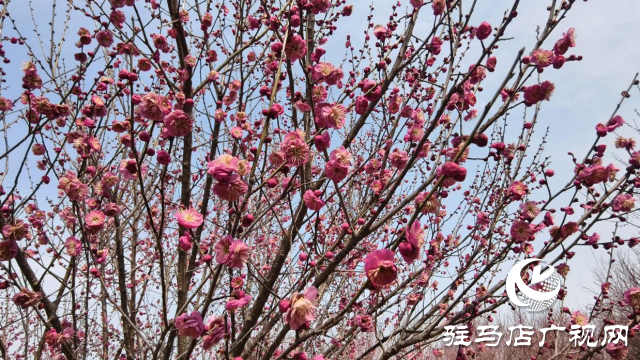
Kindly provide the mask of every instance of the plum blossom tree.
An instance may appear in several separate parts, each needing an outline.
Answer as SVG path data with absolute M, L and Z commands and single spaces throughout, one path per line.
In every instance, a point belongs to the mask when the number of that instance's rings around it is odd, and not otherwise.
M 38 15 L 27 25 L 20 14 L 39 13 L 35 3 L 2 0 L 1 9 L 3 67 L 0 106 L 3 139 L 0 208 L 0 296 L 0 353 L 4 358 L 65 359 L 424 359 L 442 356 L 443 326 L 493 321 L 492 314 L 508 302 L 499 270 L 524 257 L 542 257 L 565 277 L 580 245 L 607 248 L 636 245 L 636 239 L 599 240 L 598 224 L 623 222 L 635 208 L 640 154 L 630 142 L 616 150 L 630 165 L 623 169 L 605 161 L 602 139 L 626 123 L 617 110 L 638 82 L 635 77 L 610 119 L 594 119 L 593 145 L 578 149 L 584 156 L 573 155 L 574 169 L 560 188 L 553 188 L 547 180 L 555 174 L 544 151 L 545 140 L 534 137 L 538 117 L 558 86 L 544 76 L 581 60 L 575 30 L 562 25 L 574 6 L 589 6 L 572 1 L 547 1 L 548 20 L 541 24 L 533 46 L 498 59 L 494 51 L 509 38 L 520 2 L 515 0 L 508 9 L 497 9 L 488 2 L 445 0 L 382 3 L 391 13 L 386 22 L 374 21 L 375 7 L 360 28 L 348 20 L 355 12 L 367 12 L 367 5 L 339 0 L 234 0 L 228 1 L 128 0 L 52 2 L 50 37 Z M 631 329 L 639 326 L 637 287 L 625 295 Z M 504 15 L 492 24 L 475 14 L 480 6 Z M 364 37 L 343 34 L 345 26 L 364 32 Z M 625 348 L 606 349 L 607 353 L 624 355 Z M 495 76 L 498 66 L 506 75 Z

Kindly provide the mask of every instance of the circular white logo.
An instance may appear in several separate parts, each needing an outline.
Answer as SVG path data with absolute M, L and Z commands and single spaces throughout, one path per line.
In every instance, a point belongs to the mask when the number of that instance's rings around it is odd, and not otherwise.
M 542 259 L 530 258 L 516 263 L 507 276 L 506 285 L 507 295 L 512 304 L 518 307 L 523 308 L 531 312 L 536 312 L 546 310 L 550 307 L 557 298 L 559 292 L 561 287 L 561 278 L 553 266 L 547 266 L 546 270 L 542 272 Z M 528 282 L 527 285 L 521 275 L 522 271 L 525 267 L 534 262 L 541 262 L 534 267 Z M 516 294 L 516 287 L 520 290 L 520 294 Z

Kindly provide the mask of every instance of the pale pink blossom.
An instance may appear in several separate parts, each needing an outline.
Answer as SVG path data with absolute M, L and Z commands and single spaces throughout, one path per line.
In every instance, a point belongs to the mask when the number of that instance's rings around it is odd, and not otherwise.
M 88 186 L 82 183 L 74 173 L 70 172 L 66 172 L 59 180 L 58 189 L 62 190 L 67 196 L 70 200 L 75 201 L 83 201 L 88 195 Z
M 64 245 L 68 255 L 73 257 L 75 256 L 79 256 L 81 253 L 82 249 L 82 245 L 81 241 L 77 238 L 73 236 L 69 236 L 71 237 L 67 238 Z
M 177 220 L 179 225 L 184 228 L 189 229 L 195 229 L 202 225 L 203 221 L 203 216 L 199 213 L 197 209 L 193 208 L 189 208 L 187 209 L 183 209 L 178 211 L 176 215 Z
M 211 175 L 216 181 L 221 182 L 228 182 L 232 180 L 234 173 L 238 173 L 239 163 L 239 159 L 236 157 L 227 154 L 223 154 L 216 159 L 208 163 L 208 168 L 207 173 Z
M 530 223 L 523 221 L 517 221 L 512 224 L 510 231 L 510 234 L 515 243 L 519 244 L 524 242 L 534 240 L 534 232 Z
M 345 122 L 347 110 L 342 104 L 328 104 L 326 103 L 319 106 L 316 111 L 317 116 L 316 121 L 320 127 L 325 127 L 330 128 L 339 129 L 343 127 Z
M 571 323 L 583 326 L 587 326 L 589 321 L 587 316 L 579 311 L 576 311 L 571 314 Z
M 527 194 L 528 190 L 527 186 L 523 183 L 519 181 L 515 181 L 510 185 L 509 190 L 509 194 L 512 199 L 516 200 L 520 200 Z
M 301 294 L 296 292 L 291 297 L 289 301 L 290 305 L 285 316 L 285 321 L 288 323 L 292 330 L 297 330 L 305 324 L 308 328 L 309 323 L 315 319 L 318 293 L 316 287 L 310 286 Z
M 98 210 L 93 210 L 84 216 L 85 226 L 88 232 L 93 233 L 97 232 L 103 229 L 106 217 L 106 216 L 102 211 Z

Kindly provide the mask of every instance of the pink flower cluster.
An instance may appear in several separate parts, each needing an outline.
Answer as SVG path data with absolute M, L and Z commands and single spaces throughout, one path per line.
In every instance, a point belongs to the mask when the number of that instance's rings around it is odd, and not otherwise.
M 330 159 L 326 164 L 325 169 L 325 175 L 331 180 L 338 183 L 345 179 L 349 173 L 351 165 L 352 157 L 351 153 L 343 147 L 339 147 L 341 148 L 336 149 L 331 152 Z
M 297 129 L 296 131 L 292 131 L 286 134 L 284 141 L 280 143 L 280 151 L 288 166 L 300 166 L 308 162 L 311 153 L 309 147 L 305 141 L 305 133 L 301 130 Z
M 213 193 L 222 199 L 228 201 L 234 201 L 238 199 L 248 190 L 248 186 L 240 177 L 241 174 L 247 174 L 248 166 L 237 158 L 227 154 L 225 154 L 208 163 L 208 174 L 212 175 L 216 183 L 213 188 Z

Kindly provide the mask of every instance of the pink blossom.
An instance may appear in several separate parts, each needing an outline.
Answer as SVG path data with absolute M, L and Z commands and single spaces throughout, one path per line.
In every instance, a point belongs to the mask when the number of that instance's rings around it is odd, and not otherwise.
M 93 233 L 97 232 L 103 229 L 106 217 L 106 215 L 101 211 L 97 210 L 93 210 L 84 216 L 85 226 L 88 232 Z
M 313 14 L 318 15 L 318 14 L 327 12 L 331 7 L 331 1 L 329 0 L 311 0 L 310 2 L 312 6 L 311 10 L 312 10 Z
M 99 44 L 104 47 L 110 47 L 113 43 L 114 42 L 113 38 L 113 34 L 108 30 L 101 30 L 103 31 L 99 31 L 96 35 L 96 39 Z
M 484 40 L 488 38 L 492 31 L 492 29 L 491 25 L 487 22 L 482 22 L 478 27 L 476 30 L 476 37 L 480 40 Z
M 191 237 L 190 233 L 186 232 L 185 232 L 183 236 L 179 237 L 178 241 L 178 245 L 182 251 L 188 251 L 192 248 Z
M 410 4 L 415 8 L 419 8 L 424 4 L 424 0 L 410 0 Z
M 79 256 L 81 253 L 82 249 L 82 245 L 81 241 L 77 238 L 73 236 L 69 236 L 71 237 L 67 238 L 64 245 L 68 255 L 73 257 L 75 256 Z
M 232 268 L 242 268 L 248 259 L 249 255 L 249 246 L 240 240 L 235 240 L 230 236 L 225 236 L 217 242 L 214 248 L 216 255 L 216 260 L 218 263 L 226 265 Z
M 527 194 L 528 190 L 527 186 L 523 183 L 519 181 L 515 181 L 510 185 L 509 189 L 509 193 L 510 197 L 514 200 L 520 200 Z
M 315 319 L 318 293 L 316 287 L 310 286 L 302 294 L 295 292 L 289 300 L 290 304 L 285 317 L 285 321 L 288 323 L 292 330 L 297 330 L 305 324 L 308 328 L 309 323 Z
M 549 50 L 538 49 L 531 53 L 530 59 L 531 63 L 535 64 L 539 68 L 543 68 L 548 66 L 552 64 L 554 59 L 554 53 Z
M 369 105 L 369 101 L 364 97 L 359 95 L 356 99 L 355 104 L 355 110 L 356 114 L 360 115 L 364 114 L 367 110 Z
M 192 132 L 193 126 L 193 119 L 189 116 L 182 110 L 175 110 L 167 115 L 164 119 L 164 125 L 167 130 L 169 135 L 173 137 L 182 137 L 187 135 Z
M 0 261 L 8 261 L 16 257 L 19 251 L 18 243 L 14 240 L 9 239 L 9 240 L 0 241 Z
M 390 159 L 391 164 L 399 170 L 401 170 L 405 168 L 408 162 L 409 158 L 407 152 L 403 150 L 394 149 L 389 156 L 389 161 Z
M 171 157 L 169 153 L 163 150 L 159 150 L 156 155 L 157 160 L 159 164 L 166 166 L 167 165 L 171 162 Z
M 577 180 L 581 182 L 587 186 L 592 186 L 598 183 L 604 182 L 608 179 L 610 175 L 613 170 L 613 168 L 610 169 L 598 164 L 587 167 L 579 172 L 577 176 Z
M 194 208 L 189 208 L 187 209 L 183 209 L 178 211 L 176 215 L 177 220 L 179 225 L 184 228 L 189 229 L 195 229 L 202 225 L 203 221 L 203 216 Z
M 373 317 L 370 315 L 355 315 L 354 320 L 355 324 L 359 327 L 361 331 L 365 332 L 369 332 L 373 330 Z
M 171 51 L 171 47 L 164 36 L 157 34 L 153 34 L 152 37 L 154 46 L 159 50 L 163 52 L 163 53 L 167 53 Z
M 534 202 L 530 201 L 526 202 L 525 202 L 520 205 L 520 210 L 523 217 L 528 220 L 532 220 L 537 217 L 540 212 L 540 210 Z
M 620 212 L 628 212 L 634 209 L 634 202 L 637 200 L 630 194 L 622 194 L 615 197 L 613 203 L 613 211 Z
M 2 234 L 5 238 L 5 239 L 17 241 L 25 238 L 29 235 L 28 231 L 30 226 L 21 219 L 15 219 L 12 223 L 5 225 L 2 229 Z
M 300 59 L 302 59 L 307 52 L 307 48 L 306 41 L 299 35 L 294 35 L 289 39 L 288 39 L 284 50 L 287 57 L 289 61 L 294 62 Z
M 247 192 L 249 186 L 237 175 L 233 175 L 228 182 L 218 182 L 213 188 L 213 193 L 219 197 L 223 200 L 228 201 L 234 201 L 239 199 L 243 194 Z
M 218 317 L 210 316 L 207 320 L 205 327 L 205 333 L 203 336 L 203 341 L 202 345 L 205 350 L 208 350 L 221 341 L 230 331 L 230 325 L 228 322 L 225 326 L 225 319 L 222 317 Z
M 465 180 L 467 172 L 465 168 L 454 162 L 447 162 L 440 167 L 440 171 L 438 175 L 443 175 L 446 177 L 454 180 L 454 184 L 456 181 L 460 182 Z
M 13 102 L 10 100 L 6 98 L 2 97 L 0 97 L 0 111 L 4 112 L 9 111 L 13 109 Z
M 373 33 L 374 31 L 374 36 L 379 40 L 383 41 L 388 37 L 392 34 L 391 33 L 389 29 L 382 25 L 376 25 L 374 28 Z
M 229 300 L 225 306 L 225 310 L 233 312 L 236 310 L 245 306 L 249 303 L 252 298 L 251 296 L 247 294 L 243 294 L 243 295 L 239 297 L 232 300 Z
M 314 143 L 318 151 L 322 152 L 329 148 L 331 143 L 330 137 L 328 133 L 329 132 L 324 132 L 321 134 L 316 136 L 314 140 Z
M 606 123 L 606 127 L 608 132 L 612 132 L 616 129 L 624 125 L 625 121 L 620 115 L 616 115 L 616 116 L 612 118 Z
M 433 0 L 432 7 L 434 15 L 438 16 L 443 14 L 447 7 L 446 0 Z
M 555 86 L 550 81 L 545 81 L 545 82 L 527 87 L 524 94 L 525 103 L 530 106 L 535 104 L 543 100 L 547 100 L 548 101 L 555 88 Z
M 339 104 L 325 104 L 320 105 L 316 112 L 317 116 L 316 121 L 320 127 L 323 127 L 339 129 L 343 127 L 346 117 L 346 109 L 343 105 Z
M 83 201 L 88 195 L 88 186 L 80 181 L 76 175 L 71 172 L 67 172 L 59 179 L 58 189 L 62 190 L 67 196 L 70 200 L 75 201 Z
M 624 342 L 620 342 L 614 343 L 612 342 L 607 345 L 605 349 L 606 352 L 612 359 L 617 360 L 621 360 L 627 358 L 629 351 L 628 347 L 626 346 Z
M 554 53 L 557 55 L 562 55 L 566 53 L 570 47 L 576 47 L 575 37 L 576 37 L 574 28 L 569 28 L 566 34 L 564 32 L 562 38 L 558 40 L 554 46 Z
M 345 179 L 350 171 L 350 168 L 352 156 L 349 151 L 343 147 L 333 150 L 331 154 L 330 159 L 327 163 L 325 169 L 325 174 L 328 178 L 337 183 Z
M 395 281 L 397 277 L 397 269 L 394 260 L 394 255 L 393 251 L 386 249 L 381 249 L 372 252 L 367 255 L 364 261 L 365 263 L 365 272 L 367 277 L 374 287 L 382 287 Z
M 427 203 L 423 204 L 428 194 L 427 192 L 422 192 L 416 197 L 415 202 L 416 206 L 423 206 L 421 212 L 422 214 L 437 213 L 440 207 L 440 201 L 432 195 L 426 202 Z
M 630 306 L 631 306 L 635 309 L 640 309 L 640 288 L 636 287 L 632 287 L 625 291 L 624 296 L 625 303 Z
M 326 100 L 328 95 L 326 87 L 325 87 L 321 85 L 314 85 L 312 89 L 312 98 L 315 103 L 322 103 Z
M 269 160 L 270 164 L 276 167 L 278 167 L 286 163 L 285 155 L 284 152 L 280 151 L 274 151 L 269 154 Z
M 280 150 L 284 155 L 288 166 L 300 166 L 308 162 L 310 155 L 310 150 L 304 139 L 305 134 L 302 130 L 290 131 L 286 136 L 284 140 L 280 145 Z
M 23 309 L 27 309 L 28 308 L 36 305 L 40 303 L 42 297 L 41 293 L 32 291 L 22 287 L 21 291 L 14 295 L 12 299 L 15 304 Z
M 382 89 L 378 83 L 372 80 L 365 79 L 361 84 L 363 94 L 365 99 L 375 102 L 381 97 L 382 93 Z
M 142 97 L 141 101 L 138 105 L 137 110 L 141 117 L 158 122 L 163 121 L 164 117 L 170 112 L 171 107 L 169 102 L 164 97 L 153 92 L 150 92 Z
M 405 228 L 405 235 L 406 241 L 402 241 L 399 246 L 398 250 L 405 261 L 410 264 L 420 257 L 420 251 L 425 241 L 424 238 L 424 232 L 422 226 L 419 221 L 415 221 L 411 227 Z
M 308 190 L 304 193 L 303 198 L 305 204 L 310 210 L 317 211 L 321 209 L 325 204 L 325 202 L 318 196 L 322 196 L 320 191 L 320 195 L 316 195 L 316 193 L 312 190 Z M 315 190 L 318 191 L 320 190 Z
M 175 326 L 178 331 L 178 335 L 183 336 L 189 337 L 193 339 L 199 338 L 204 332 L 205 328 L 202 317 L 199 312 L 195 311 L 190 314 L 185 313 L 175 318 Z
M 211 175 L 216 181 L 225 183 L 231 181 L 233 177 L 234 173 L 237 173 L 239 168 L 239 159 L 227 154 L 223 154 L 216 159 L 208 163 L 208 169 L 207 173 Z
M 486 68 L 481 66 L 476 67 L 475 65 L 470 65 L 469 71 L 470 73 L 469 81 L 471 84 L 475 84 L 479 83 L 484 79 L 486 78 Z
M 314 80 L 319 82 L 323 81 L 329 85 L 336 85 L 340 81 L 341 81 L 344 75 L 341 69 L 333 67 L 334 66 L 329 63 L 322 62 L 315 65 L 312 69 L 312 76 Z
M 137 163 L 135 159 L 125 159 L 120 162 L 119 172 L 125 180 L 138 180 L 138 171 L 139 171 Z M 142 166 L 142 175 L 143 179 L 146 174 L 148 167 L 145 163 Z
M 587 316 L 579 311 L 576 311 L 571 314 L 571 323 L 583 326 L 587 326 L 589 321 Z
M 517 221 L 512 224 L 510 231 L 511 236 L 515 243 L 518 244 L 528 241 L 534 240 L 534 233 L 532 227 L 532 225 L 527 222 L 521 221 Z
M 561 263 L 556 266 L 556 270 L 562 277 L 566 278 L 570 270 L 570 269 L 569 265 L 565 263 Z

